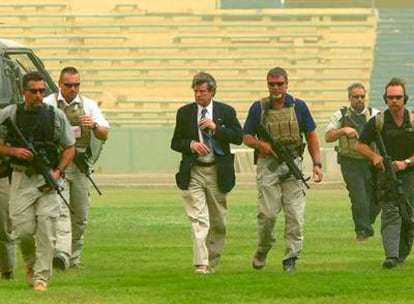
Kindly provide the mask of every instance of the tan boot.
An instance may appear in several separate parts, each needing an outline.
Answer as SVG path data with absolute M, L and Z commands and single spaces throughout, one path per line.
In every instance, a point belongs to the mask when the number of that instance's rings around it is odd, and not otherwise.
M 48 284 L 46 282 L 39 280 L 40 281 L 35 281 L 34 284 L 33 288 L 35 291 L 39 291 L 42 292 L 47 290 Z

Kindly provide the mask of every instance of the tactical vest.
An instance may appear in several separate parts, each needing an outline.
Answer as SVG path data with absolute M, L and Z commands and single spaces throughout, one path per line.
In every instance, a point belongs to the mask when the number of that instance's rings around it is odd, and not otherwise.
M 349 107 L 342 107 L 340 110 L 342 114 L 341 122 L 343 127 L 351 127 L 357 130 L 359 136 L 362 132 L 363 128 L 366 124 L 372 114 L 372 108 L 368 108 L 364 116 L 358 115 L 351 111 Z M 344 156 L 359 159 L 364 159 L 364 157 L 358 153 L 355 149 L 358 139 L 354 137 L 351 138 L 345 135 L 341 135 L 339 138 L 339 142 L 335 149 L 339 154 L 340 156 Z
M 280 140 L 285 145 L 295 149 L 299 148 L 298 152 L 302 155 L 303 149 L 302 138 L 300 134 L 299 126 L 295 110 L 295 101 L 290 106 L 281 109 L 277 109 L 267 108 L 266 106 L 270 101 L 268 96 L 260 101 L 262 110 L 261 117 L 261 123 L 268 127 L 269 132 L 273 138 Z
M 375 124 L 377 131 L 381 132 L 384 124 L 384 111 L 378 113 L 375 118 Z M 411 127 L 412 128 L 414 127 L 414 112 L 409 110 L 409 119 Z M 409 129 L 408 131 L 410 131 Z M 410 130 L 412 131 L 414 130 Z
M 76 140 L 75 147 L 78 152 L 85 152 L 89 146 L 91 138 L 91 134 L 90 130 L 88 126 L 80 126 L 79 119 L 81 115 L 85 114 L 84 108 L 84 104 L 83 100 L 80 95 L 80 103 L 75 102 L 71 102 L 68 106 L 61 100 L 57 101 L 58 108 L 62 110 L 66 115 L 68 119 L 71 124 L 74 131 Z
M 44 104 L 35 111 L 25 111 L 24 103 L 17 105 L 16 112 L 16 125 L 28 142 L 32 143 L 34 147 L 47 155 L 51 163 L 51 168 L 56 167 L 60 159 L 60 154 L 59 145 L 54 141 L 55 121 L 55 113 L 52 106 Z M 7 142 L 16 147 L 21 147 L 17 138 L 13 137 L 11 130 L 8 130 L 9 137 L 7 138 Z M 15 158 L 11 158 L 11 163 L 26 166 L 30 166 L 32 162 Z

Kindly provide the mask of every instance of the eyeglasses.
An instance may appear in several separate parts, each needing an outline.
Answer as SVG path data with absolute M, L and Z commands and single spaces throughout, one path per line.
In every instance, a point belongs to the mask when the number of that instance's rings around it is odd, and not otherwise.
M 267 85 L 271 87 L 275 87 L 276 86 L 280 87 L 284 85 L 286 83 L 284 82 L 267 82 Z
M 26 90 L 30 92 L 31 94 L 35 94 L 39 93 L 43 94 L 45 92 L 45 88 L 41 88 L 37 89 L 35 88 L 27 88 Z
M 70 88 L 74 87 L 76 88 L 80 86 L 80 85 L 79 81 L 78 83 L 63 83 L 63 84 L 66 88 Z
M 389 95 L 385 97 L 389 100 L 399 100 L 403 98 L 405 96 L 401 95 Z
M 365 99 L 365 96 L 367 95 L 365 95 L 361 94 L 363 95 L 351 95 L 352 98 L 357 99 L 362 98 L 360 99 Z

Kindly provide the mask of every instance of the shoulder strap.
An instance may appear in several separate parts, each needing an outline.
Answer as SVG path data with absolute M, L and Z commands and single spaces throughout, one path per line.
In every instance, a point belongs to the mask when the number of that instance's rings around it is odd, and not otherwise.
M 340 109 L 340 110 L 342 117 L 341 116 L 340 120 L 344 120 L 343 119 L 346 114 L 348 110 L 349 109 L 345 106 L 342 106 Z
M 409 119 L 411 127 L 412 128 L 414 128 L 414 111 L 410 110 L 409 111 Z
M 375 122 L 376 130 L 379 132 L 381 132 L 384 124 L 384 112 L 382 111 L 378 113 L 375 117 Z
M 265 119 L 266 111 L 266 102 L 270 101 L 268 97 L 265 97 L 260 100 L 261 112 L 260 121 L 261 125 Z

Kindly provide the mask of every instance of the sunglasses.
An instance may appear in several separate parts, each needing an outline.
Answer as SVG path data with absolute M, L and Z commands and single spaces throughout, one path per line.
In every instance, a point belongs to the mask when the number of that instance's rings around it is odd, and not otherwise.
M 286 83 L 284 82 L 267 82 L 267 85 L 271 87 L 275 87 L 276 86 L 280 87 L 284 85 Z
M 389 100 L 399 100 L 403 98 L 405 96 L 401 95 L 389 95 L 385 97 Z
M 360 99 L 358 98 L 364 99 L 366 95 L 351 95 L 351 97 L 355 99 Z
M 63 83 L 63 84 L 66 88 L 70 88 L 74 87 L 76 88 L 80 86 L 80 83 Z
M 34 88 L 27 88 L 26 90 L 30 92 L 31 94 L 35 94 L 39 93 L 43 94 L 45 92 L 45 88 L 36 89 Z

